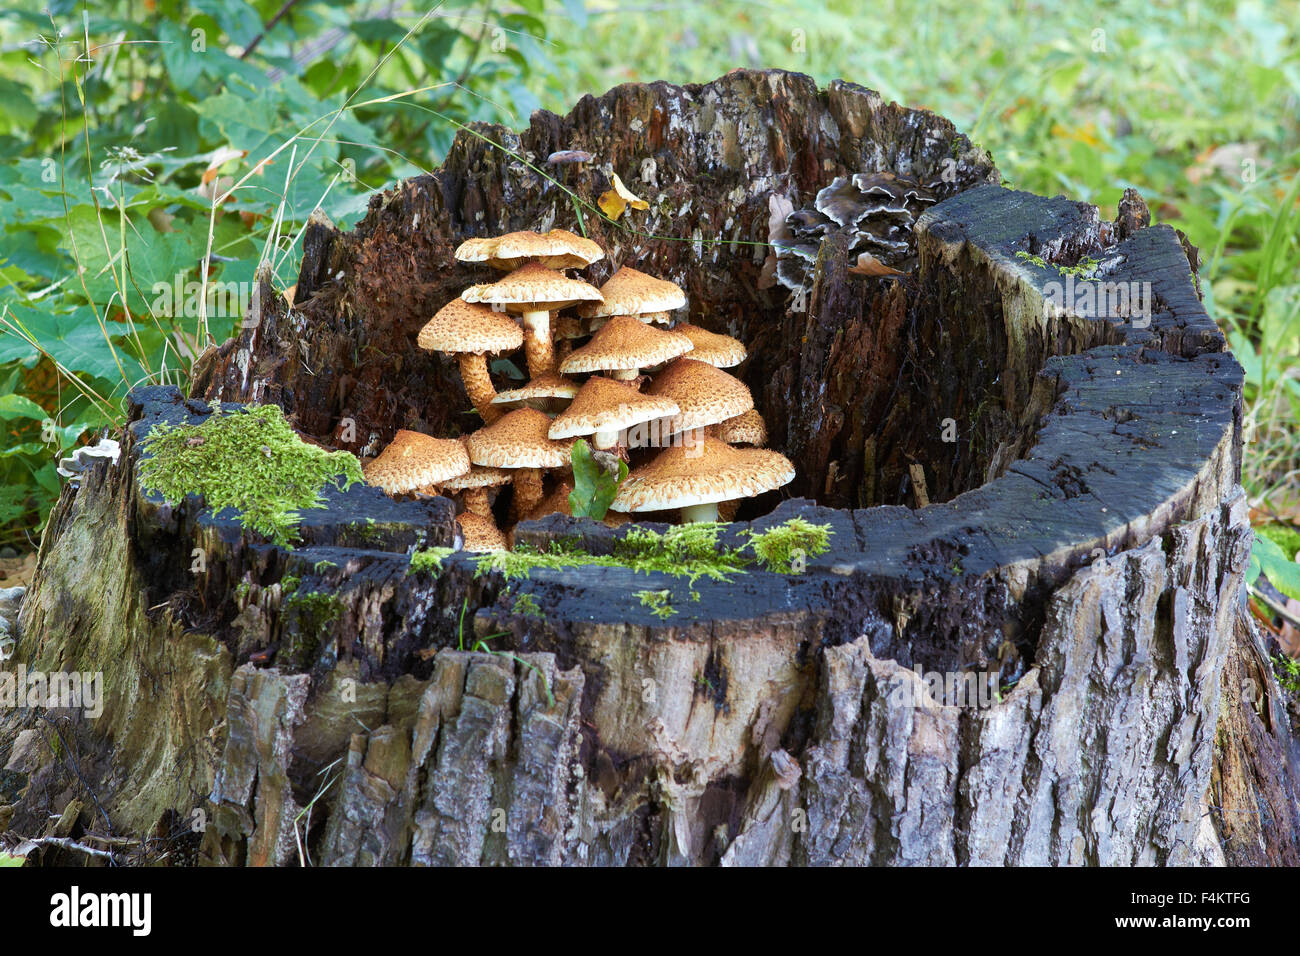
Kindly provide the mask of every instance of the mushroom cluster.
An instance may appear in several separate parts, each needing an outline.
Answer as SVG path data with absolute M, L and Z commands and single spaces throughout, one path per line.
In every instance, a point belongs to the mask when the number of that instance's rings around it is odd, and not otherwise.
M 631 466 L 603 520 L 614 526 L 641 512 L 667 521 L 675 510 L 685 522 L 731 520 L 741 499 L 779 488 L 794 478 L 793 464 L 779 453 L 765 449 L 767 430 L 746 384 L 724 370 L 741 364 L 748 355 L 740 340 L 673 319 L 687 301 L 681 287 L 624 265 L 599 288 L 571 274 L 605 258 L 598 244 L 558 228 L 545 233 L 523 231 L 465 241 L 455 251 L 456 260 L 487 265 L 506 274 L 495 281 L 475 284 L 440 309 L 417 334 L 418 347 L 456 357 L 467 395 L 485 424 L 464 438 L 438 438 L 404 430 L 364 469 L 368 481 L 392 495 L 444 493 L 460 499 L 457 519 L 466 551 L 507 548 L 508 536 L 497 524 L 492 497 L 508 484 L 513 489 L 508 515 L 511 522 L 571 511 L 572 446 L 579 438 L 589 441 L 594 457 L 616 473 L 621 460 Z M 529 380 L 521 386 L 496 391 L 487 356 L 504 356 L 524 349 Z

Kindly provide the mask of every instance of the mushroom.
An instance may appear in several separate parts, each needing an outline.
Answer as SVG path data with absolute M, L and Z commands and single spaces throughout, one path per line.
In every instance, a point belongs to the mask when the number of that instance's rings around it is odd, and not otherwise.
M 441 486 L 444 491 L 461 491 L 465 510 L 483 516 L 491 516 L 491 503 L 487 489 L 511 483 L 511 474 L 503 469 L 474 465 L 466 473 L 444 481 Z
M 574 350 L 576 340 L 588 338 L 591 333 L 585 326 L 582 320 L 567 316 L 559 316 L 552 322 L 552 332 L 555 343 L 556 355 L 557 360 L 562 360 Z
M 422 486 L 436 485 L 470 470 L 470 460 L 463 444 L 455 439 L 439 439 L 417 432 L 402 429 L 397 432 L 392 442 L 374 459 L 363 466 L 363 473 L 367 483 L 381 488 L 390 495 L 411 492 Z
M 744 383 L 729 374 L 706 363 L 689 358 L 680 358 L 655 376 L 645 390 L 645 394 L 669 398 L 678 404 L 681 412 L 666 424 L 666 433 L 670 435 L 721 423 L 752 409 L 754 405 L 750 391 Z
M 546 233 L 527 231 L 512 232 L 496 237 L 469 239 L 462 243 L 453 254 L 458 261 L 481 262 L 503 271 L 511 271 L 531 261 L 550 269 L 583 268 L 603 258 L 605 253 L 595 242 L 562 229 L 553 229 Z
M 501 306 L 507 311 L 520 313 L 525 331 L 524 341 L 530 378 L 555 370 L 554 352 L 550 328 L 550 312 L 580 302 L 602 300 L 601 292 L 583 280 L 571 278 L 537 263 L 529 262 L 496 282 L 471 286 L 463 292 L 461 298 L 468 302 Z
M 553 373 L 543 373 L 520 387 L 499 392 L 493 400 L 493 405 L 519 404 L 545 411 L 558 400 L 570 400 L 579 393 L 579 385 L 575 382 Z
M 685 336 L 692 342 L 693 348 L 690 354 L 691 359 L 704 362 L 717 368 L 727 368 L 736 366 L 745 360 L 747 352 L 743 343 L 733 337 L 712 332 L 691 324 L 682 323 L 673 327 L 673 331 Z
M 557 482 L 553 490 L 526 516 L 526 520 L 537 520 L 554 513 L 572 516 L 572 507 L 568 496 L 573 490 L 573 483 L 566 479 Z M 626 514 L 610 510 L 601 521 L 609 527 L 617 527 L 633 520 Z
M 661 364 L 690 351 L 692 347 L 689 339 L 672 331 L 664 331 L 645 324 L 630 316 L 615 316 L 604 325 L 587 344 L 571 353 L 559 366 L 562 374 L 570 374 L 608 371 L 616 380 L 631 381 L 637 377 L 641 368 Z
M 718 520 L 718 503 L 757 495 L 783 486 L 795 477 L 795 469 L 791 462 L 779 453 L 763 449 L 734 448 L 715 438 L 705 437 L 698 446 L 677 445 L 660 452 L 651 462 L 633 471 L 623 482 L 611 506 L 614 511 L 641 512 L 679 508 L 684 522 L 709 522 Z
M 762 447 L 767 443 L 767 431 L 765 422 L 760 414 L 753 408 L 741 414 L 725 420 L 710 429 L 708 433 L 732 446 L 738 444 Z
M 486 424 L 490 424 L 500 417 L 502 411 L 492 406 L 495 391 L 488 370 L 486 354 L 514 350 L 523 345 L 523 332 L 514 321 L 482 305 L 474 305 L 457 298 L 440 309 L 418 334 L 417 345 L 422 349 L 456 355 L 466 393 Z
M 680 409 L 672 399 L 646 395 L 621 382 L 593 375 L 583 386 L 566 410 L 558 416 L 549 428 L 548 434 L 553 440 L 591 435 L 593 447 L 600 450 L 615 450 L 620 442 L 620 432 L 636 425 L 676 415 Z
M 648 316 L 678 309 L 686 304 L 686 298 L 682 289 L 671 281 L 656 278 L 624 265 L 601 286 L 602 301 L 594 303 L 585 303 L 578 308 L 578 315 L 588 319 L 602 319 L 612 316 Z M 643 321 L 648 322 L 652 320 L 646 317 Z
M 544 413 L 532 408 L 521 408 L 508 413 L 495 423 L 468 436 L 469 459 L 473 464 L 514 470 L 515 513 L 522 516 L 536 506 L 543 496 L 541 469 L 562 467 L 569 464 L 572 441 L 551 440 L 547 435 L 552 420 Z
M 465 512 L 454 518 L 461 529 L 463 541 L 463 550 L 470 552 L 502 551 L 509 549 L 506 537 L 500 530 L 490 516 L 481 515 L 474 512 Z

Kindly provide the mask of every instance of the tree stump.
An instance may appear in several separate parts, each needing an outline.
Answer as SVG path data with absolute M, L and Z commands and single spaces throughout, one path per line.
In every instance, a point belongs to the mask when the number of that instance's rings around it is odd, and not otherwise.
M 523 133 L 482 125 L 458 136 L 443 167 L 376 196 L 352 233 L 313 218 L 292 308 L 264 283 L 242 334 L 205 355 L 191 398 L 161 387 L 133 392 L 121 462 L 97 465 L 55 507 L 21 617 L 17 656 L 29 669 L 103 671 L 107 693 L 102 717 L 14 710 L 0 718 L 11 832 L 32 837 L 77 799 L 72 835 L 113 835 L 120 859 L 233 865 L 632 864 L 1195 864 L 1300 861 L 1293 749 L 1269 664 L 1242 606 L 1251 533 L 1241 487 L 1242 371 L 1198 297 L 1195 253 L 1128 192 L 1111 224 L 1091 205 L 1001 188 L 991 158 L 942 119 L 840 81 L 823 90 L 797 73 L 735 71 L 706 86 L 628 85 L 581 101 L 566 118 L 539 111 Z M 691 322 L 744 340 L 751 357 L 738 371 L 799 477 L 791 487 L 744 504 L 729 539 L 795 516 L 831 526 L 830 548 L 793 575 L 753 569 L 726 582 L 638 574 L 621 567 L 562 567 L 507 581 L 456 551 L 435 571 L 410 572 L 411 550 L 455 543 L 451 501 L 396 502 L 368 486 L 326 492 L 327 508 L 304 512 L 300 545 L 278 548 L 192 496 L 176 508 L 141 492 L 135 477 L 143 437 L 154 423 L 202 420 L 211 401 L 278 404 L 310 440 L 371 455 L 401 427 L 449 436 L 478 427 L 452 362 L 414 347 L 420 324 L 485 271 L 453 262 L 452 249 L 470 235 L 556 227 L 587 231 L 608 253 L 588 274 L 598 283 L 625 262 L 686 288 Z M 787 212 L 828 206 L 856 175 L 887 172 L 919 187 L 926 209 L 888 233 L 899 273 L 861 274 L 861 220 L 820 230 L 799 292 L 775 281 Z M 515 541 L 608 551 L 618 530 L 557 515 L 518 527 Z M 616 173 L 650 205 L 613 224 L 578 209 L 608 189 Z M 931 699 L 936 673 L 992 693 L 979 707 Z M 645 588 L 668 592 L 672 614 L 661 616 L 632 596 Z M 592 153 L 589 163 L 547 163 L 565 149 Z M 47 848 L 45 860 L 80 863 L 76 852 Z M 492 634 L 494 654 L 460 650 Z

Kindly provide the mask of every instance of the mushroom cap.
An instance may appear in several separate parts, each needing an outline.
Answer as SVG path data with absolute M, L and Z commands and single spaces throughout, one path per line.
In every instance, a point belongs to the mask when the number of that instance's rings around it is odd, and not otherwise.
M 674 434 L 691 429 L 720 423 L 752 409 L 754 405 L 749 388 L 737 378 L 709 364 L 689 358 L 680 358 L 652 378 L 645 394 L 670 398 L 677 402 L 681 412 L 669 423 L 669 433 Z
M 604 257 L 604 252 L 595 242 L 562 229 L 553 229 L 545 233 L 526 231 L 511 232 L 497 237 L 473 238 L 465 241 L 455 251 L 455 258 L 460 261 L 483 262 L 495 268 L 510 271 L 530 260 L 550 269 L 582 268 Z
M 470 512 L 465 512 L 456 516 L 455 520 L 460 526 L 464 542 L 464 550 L 470 552 L 481 552 L 507 550 L 508 546 L 506 537 L 490 518 Z
M 457 491 L 476 488 L 497 487 L 510 483 L 512 479 L 510 472 L 505 469 L 473 465 L 468 472 L 443 481 L 441 484 L 442 490 Z
M 549 398 L 572 398 L 579 393 L 579 383 L 552 373 L 544 373 L 535 377 L 525 384 L 517 388 L 501 391 L 492 400 L 492 404 L 503 404 Z
M 552 420 L 543 412 L 525 407 L 509 412 L 496 422 L 479 430 L 468 437 L 469 458 L 474 464 L 502 468 L 558 468 L 569 464 L 572 441 L 552 440 L 547 435 Z
M 421 349 L 457 354 L 472 354 L 495 353 L 517 349 L 523 345 L 523 330 L 516 321 L 483 305 L 472 304 L 456 298 L 440 309 L 421 330 L 417 337 L 417 344 Z
M 685 444 L 675 445 L 663 451 L 647 464 L 633 471 L 623 482 L 611 506 L 613 510 L 628 512 L 664 510 L 755 496 L 787 484 L 796 476 L 793 464 L 780 453 L 763 449 L 734 448 L 715 438 L 704 437 L 702 447 Z
M 600 287 L 603 301 L 581 306 L 578 311 L 579 315 L 586 317 L 618 315 L 632 315 L 668 311 L 682 307 L 687 302 L 683 290 L 673 282 L 653 277 L 624 265 Z
M 559 439 L 592 434 L 599 431 L 618 431 L 645 422 L 676 415 L 680 409 L 672 399 L 647 395 L 626 384 L 594 375 L 583 386 L 566 410 L 555 419 L 549 430 L 550 437 Z
M 580 301 L 600 301 L 602 297 L 598 289 L 585 281 L 573 278 L 535 262 L 529 262 L 495 282 L 473 285 L 463 291 L 461 297 L 465 302 L 503 305 L 507 311 L 518 312 L 551 311 L 563 308 Z
M 694 345 L 689 357 L 719 368 L 727 368 L 740 364 L 748 355 L 743 343 L 733 337 L 712 332 L 691 324 L 682 323 L 673 327 L 673 331 L 686 336 Z
M 590 341 L 566 357 L 560 365 L 560 372 L 567 374 L 642 368 L 666 362 L 691 350 L 692 346 L 689 339 L 674 332 L 657 329 L 630 316 L 615 316 L 603 325 Z
M 592 334 L 581 320 L 570 316 L 561 316 L 554 319 L 552 323 L 552 335 L 555 340 L 584 338 Z
M 760 414 L 753 408 L 738 416 L 725 420 L 716 426 L 715 437 L 729 444 L 741 444 L 761 447 L 765 445 L 767 440 L 767 431 L 765 422 Z
M 389 494 L 406 493 L 425 485 L 438 484 L 470 470 L 470 462 L 465 446 L 455 439 L 440 439 L 417 432 L 399 429 L 392 441 L 378 456 L 363 467 L 363 472 L 368 484 L 380 487 Z

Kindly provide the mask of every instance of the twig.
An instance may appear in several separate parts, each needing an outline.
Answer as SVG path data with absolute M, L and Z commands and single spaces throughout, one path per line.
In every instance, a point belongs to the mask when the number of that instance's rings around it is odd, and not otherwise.
M 286 0 L 281 7 L 266 24 L 263 29 L 249 44 L 239 56 L 239 60 L 244 60 L 255 50 L 267 33 L 271 31 L 299 0 Z

